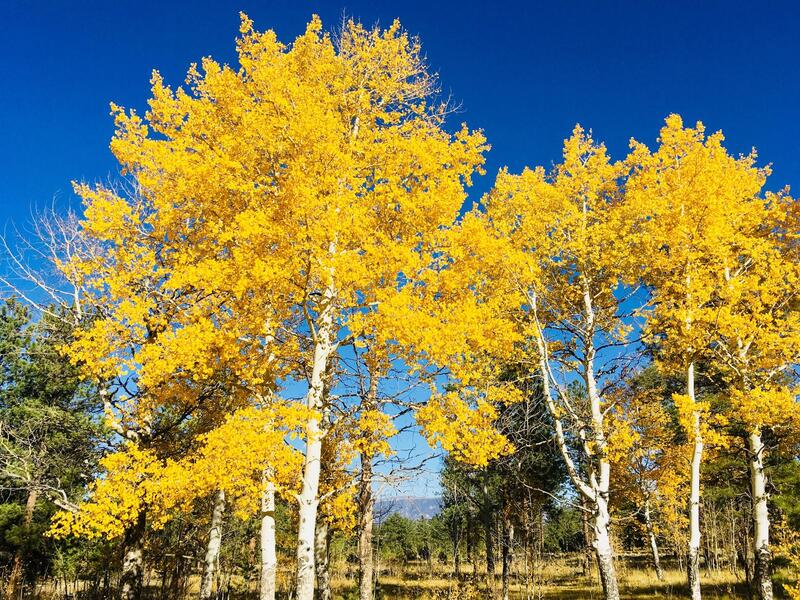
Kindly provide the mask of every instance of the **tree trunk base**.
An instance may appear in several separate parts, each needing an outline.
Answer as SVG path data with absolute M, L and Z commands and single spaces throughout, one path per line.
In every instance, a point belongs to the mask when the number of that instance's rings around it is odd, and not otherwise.
M 755 564 L 753 586 L 759 600 L 773 600 L 773 588 L 771 578 L 771 553 L 768 547 L 763 547 L 755 551 Z
M 612 554 L 598 553 L 596 555 L 600 577 L 605 599 L 608 600 L 619 600 L 620 597 L 617 579 Z
M 687 560 L 687 569 L 689 590 L 692 600 L 701 600 L 700 563 L 700 553 L 698 548 L 691 548 Z

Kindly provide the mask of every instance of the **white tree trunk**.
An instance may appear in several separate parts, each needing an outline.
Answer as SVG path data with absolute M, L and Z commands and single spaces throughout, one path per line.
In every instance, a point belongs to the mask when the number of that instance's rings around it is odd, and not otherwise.
M 760 600 L 772 600 L 773 594 L 771 575 L 771 554 L 769 536 L 770 523 L 768 509 L 768 495 L 766 489 L 766 477 L 764 471 L 764 453 L 765 449 L 759 431 L 753 431 L 749 436 L 751 494 L 753 505 L 753 519 L 755 570 L 753 582 Z
M 664 577 L 660 561 L 660 555 L 650 511 L 650 504 L 649 500 L 646 500 L 644 506 L 644 513 L 645 523 L 650 545 L 654 568 L 659 581 L 662 581 Z
M 312 418 L 306 425 L 306 431 L 308 438 L 303 476 L 303 487 L 298 499 L 299 504 L 298 517 L 297 579 L 296 584 L 297 600 L 313 600 L 314 594 L 315 566 L 314 545 L 317 514 L 319 501 L 318 497 L 320 473 L 321 449 L 321 431 L 319 421 Z
M 687 563 L 688 567 L 688 582 L 692 600 L 701 600 L 700 567 L 701 538 L 700 521 L 700 506 L 701 492 L 700 473 L 703 449 L 703 440 L 700 419 L 700 411 L 694 410 L 692 416 L 692 420 L 694 442 L 691 466 L 689 512 L 689 537 Z M 687 392 L 692 402 L 696 402 L 695 394 L 694 363 L 690 363 L 687 372 Z
M 323 433 L 318 415 L 306 421 L 306 449 L 304 465 L 302 490 L 298 497 L 299 511 L 296 588 L 296 600 L 314 600 L 315 569 L 315 559 L 314 552 L 316 524 L 319 500 L 318 496 L 321 467 L 322 441 Z M 333 290 L 329 287 L 325 292 L 319 315 L 315 337 L 311 378 L 306 399 L 308 408 L 319 411 L 323 408 L 328 361 L 333 351 Z
M 374 500 L 372 493 L 372 457 L 367 453 L 361 453 L 361 475 L 359 483 L 359 490 L 360 520 L 358 546 L 359 570 L 359 600 L 373 600 L 373 582 L 374 566 L 372 542 L 373 538 Z
M 611 466 L 607 456 L 607 443 L 602 402 L 595 377 L 594 362 L 596 355 L 594 343 L 595 317 L 589 280 L 583 277 L 583 294 L 586 329 L 583 373 L 591 410 L 593 451 L 587 453 L 590 464 L 590 482 L 594 492 L 594 541 L 601 581 L 606 600 L 619 600 L 619 590 L 614 561 L 614 555 L 610 533 L 610 516 L 608 508 L 610 484 L 610 474 Z M 596 465 L 591 464 L 594 459 Z
M 277 561 L 276 548 L 275 501 L 275 486 L 270 480 L 271 474 L 267 473 L 265 477 L 265 482 L 262 500 L 262 512 L 260 538 L 261 562 L 261 568 L 259 600 L 275 600 L 276 594 Z
M 208 600 L 212 599 L 214 579 L 220 551 L 222 538 L 222 526 L 225 508 L 225 494 L 223 490 L 219 490 L 215 495 L 213 505 L 211 523 L 207 548 L 204 561 L 204 567 L 202 576 L 199 596 L 200 600 Z
M 609 530 L 610 520 L 608 509 L 607 494 L 598 493 L 595 505 L 595 511 L 593 521 L 593 540 L 604 596 L 608 600 L 619 600 L 620 596 L 614 561 L 614 554 Z
M 332 600 L 332 594 L 330 584 L 329 559 L 329 530 L 328 525 L 323 519 L 317 522 L 315 541 L 315 545 L 317 592 L 316 596 L 318 600 Z
M 588 458 L 590 474 L 588 482 L 583 479 L 571 456 L 564 432 L 562 417 L 566 412 L 556 405 L 551 394 L 551 384 L 552 376 L 549 364 L 549 351 L 543 328 L 538 317 L 538 298 L 533 292 L 529 297 L 535 327 L 535 339 L 539 353 L 539 368 L 541 373 L 545 403 L 554 424 L 556 442 L 570 478 L 592 513 L 593 544 L 606 600 L 619 600 L 619 591 L 614 562 L 614 556 L 609 529 L 610 517 L 608 510 L 610 475 L 610 463 L 606 455 L 607 442 L 605 437 L 603 412 L 595 378 L 593 363 L 595 355 L 592 333 L 587 336 L 583 373 L 590 405 L 592 423 L 591 440 L 584 440 L 584 448 Z M 587 284 L 584 289 L 584 300 L 588 332 L 594 330 L 594 313 Z
M 359 512 L 359 528 L 358 549 L 359 571 L 359 600 L 373 600 L 373 579 L 374 575 L 373 544 L 374 500 L 372 489 L 373 481 L 373 457 L 371 452 L 361 452 L 360 457 L 361 467 L 358 492 Z M 370 379 L 368 392 L 364 404 L 364 410 L 374 410 L 377 406 L 378 384 L 379 380 L 377 370 L 372 367 L 369 372 Z

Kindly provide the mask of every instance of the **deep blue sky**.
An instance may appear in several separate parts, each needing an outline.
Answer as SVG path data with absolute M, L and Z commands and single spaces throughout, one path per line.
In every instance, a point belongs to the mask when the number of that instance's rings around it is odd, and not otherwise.
M 70 179 L 99 180 L 117 173 L 107 145 L 113 130 L 107 105 L 112 100 L 125 106 L 143 107 L 151 69 L 158 68 L 172 85 L 182 83 L 187 65 L 205 55 L 232 62 L 240 9 L 248 13 L 260 29 L 273 28 L 285 42 L 301 32 L 311 13 L 319 13 L 328 25 L 336 25 L 344 11 L 368 24 L 400 18 L 406 29 L 421 36 L 429 61 L 464 111 L 455 118 L 484 129 L 494 148 L 489 156 L 489 175 L 478 183 L 476 195 L 486 189 L 501 164 L 518 171 L 524 164 L 549 164 L 557 159 L 561 143 L 576 122 L 593 129 L 597 138 L 605 140 L 615 156 L 622 157 L 631 135 L 652 144 L 665 115 L 679 111 L 687 121 L 702 119 L 710 129 L 724 129 L 731 149 L 744 152 L 757 146 L 762 161 L 775 163 L 771 187 L 800 183 L 800 69 L 799 6 L 793 2 L 522 2 L 518 3 L 440 2 L 274 2 L 263 0 L 172 2 L 123 2 L 0 0 L 0 227 L 11 219 L 25 222 L 32 204 L 45 205 L 55 196 L 70 202 Z

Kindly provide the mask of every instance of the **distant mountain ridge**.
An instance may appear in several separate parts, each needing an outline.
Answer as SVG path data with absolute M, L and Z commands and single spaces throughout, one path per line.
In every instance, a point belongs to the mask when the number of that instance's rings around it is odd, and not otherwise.
M 441 512 L 441 498 L 437 497 L 396 496 L 392 497 L 379 498 L 376 502 L 375 507 L 375 520 L 380 523 L 392 514 L 398 514 L 408 519 L 414 520 L 423 519 L 430 519 L 437 515 Z

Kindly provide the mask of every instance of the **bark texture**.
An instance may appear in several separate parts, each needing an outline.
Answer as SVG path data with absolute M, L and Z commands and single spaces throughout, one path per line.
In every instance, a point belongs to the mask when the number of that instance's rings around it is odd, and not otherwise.
M 609 530 L 610 519 L 608 509 L 607 498 L 598 495 L 596 502 L 596 510 L 593 520 L 594 538 L 593 542 L 605 600 L 619 600 L 620 597 Z
M 260 538 L 261 562 L 259 596 L 259 600 L 275 600 L 276 594 L 277 561 L 276 548 L 275 505 L 275 487 L 269 480 L 271 474 L 267 473 L 265 477 L 264 493 L 262 499 L 262 512 Z
M 372 457 L 365 453 L 361 453 L 361 471 L 359 485 L 360 520 L 358 546 L 359 574 L 359 600 L 373 600 L 373 581 L 374 573 L 373 546 L 374 499 L 372 492 Z
M 700 411 L 694 411 L 692 416 L 693 422 L 693 435 L 694 441 L 691 465 L 689 515 L 689 540 L 687 556 L 688 581 L 690 593 L 692 600 L 700 600 L 702 596 L 701 592 L 700 571 L 701 538 L 700 523 L 700 472 L 704 447 L 700 419 Z M 687 372 L 687 392 L 692 402 L 696 402 L 695 389 L 694 364 L 690 362 Z
M 296 592 L 296 600 L 313 600 L 315 579 L 315 539 L 319 497 L 323 433 L 319 418 L 310 418 L 306 424 L 306 452 L 303 471 L 303 481 L 302 490 L 299 496 Z M 333 351 L 333 291 L 330 287 L 324 292 L 314 341 L 313 362 L 309 388 L 306 399 L 307 406 L 316 411 L 323 409 L 328 363 Z
M 771 578 L 772 562 L 769 535 L 770 523 L 768 509 L 768 496 L 766 488 L 767 483 L 764 471 L 764 446 L 759 432 L 753 432 L 749 435 L 750 471 L 751 494 L 753 505 L 752 511 L 753 523 L 754 553 L 755 565 L 753 581 L 753 586 L 760 600 L 773 600 L 773 590 Z
M 319 520 L 316 527 L 315 544 L 315 555 L 316 560 L 315 564 L 317 587 L 316 596 L 317 600 L 332 600 L 332 595 L 330 583 L 329 560 L 329 541 L 330 541 L 328 524 L 323 520 Z
M 358 497 L 360 513 L 358 548 L 359 572 L 359 600 L 373 600 L 374 594 L 373 579 L 374 575 L 373 538 L 374 510 L 374 500 L 372 488 L 373 481 L 373 456 L 367 452 L 362 452 L 360 456 L 361 469 L 359 483 Z M 375 369 L 370 369 L 370 375 L 369 388 L 364 403 L 364 409 L 373 411 L 377 406 L 378 384 L 379 380 Z
M 592 540 L 606 600 L 619 600 L 619 592 L 609 528 L 610 520 L 608 509 L 610 482 L 610 462 L 607 455 L 607 443 L 601 397 L 597 386 L 594 363 L 596 356 L 594 340 L 595 332 L 595 314 L 592 302 L 591 283 L 583 277 L 583 300 L 586 325 L 583 336 L 584 352 L 581 369 L 585 385 L 590 412 L 591 426 L 581 441 L 587 464 L 588 473 L 585 478 L 579 471 L 571 455 L 564 431 L 562 420 L 565 411 L 554 402 L 551 384 L 555 379 L 549 364 L 549 350 L 543 327 L 538 319 L 538 300 L 536 294 L 530 294 L 529 299 L 536 329 L 535 337 L 539 352 L 539 368 L 542 380 L 544 401 L 548 411 L 553 419 L 555 440 L 571 480 L 586 503 L 588 509 L 592 516 Z M 564 401 L 565 392 L 554 383 L 555 391 Z
M 146 513 L 143 509 L 139 514 L 135 523 L 129 527 L 124 536 L 124 553 L 122 569 L 120 580 L 120 600 L 141 600 L 142 592 L 144 569 L 143 544 L 146 525 Z
M 610 484 L 610 462 L 607 455 L 607 443 L 602 402 L 595 375 L 594 362 L 596 358 L 596 351 L 594 342 L 595 324 L 595 314 L 591 290 L 591 282 L 584 275 L 583 280 L 583 297 L 586 326 L 583 373 L 591 412 L 593 449 L 588 443 L 584 445 L 584 451 L 589 458 L 590 466 L 589 482 L 593 492 L 594 508 L 593 528 L 594 532 L 594 541 L 601 581 L 606 600 L 618 600 L 620 596 L 614 562 L 614 555 L 610 533 L 610 516 L 608 507 Z
M 215 495 L 213 503 L 211 524 L 209 534 L 209 538 L 205 556 L 199 596 L 200 600 L 209 600 L 212 598 L 215 575 L 216 574 L 222 538 L 222 527 L 225 509 L 225 494 L 223 490 L 219 490 Z
M 582 528 L 584 547 L 582 562 L 582 574 L 587 577 L 591 574 L 592 554 L 592 539 L 590 529 L 588 512 L 586 499 L 581 495 L 581 512 Z

